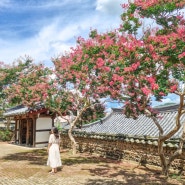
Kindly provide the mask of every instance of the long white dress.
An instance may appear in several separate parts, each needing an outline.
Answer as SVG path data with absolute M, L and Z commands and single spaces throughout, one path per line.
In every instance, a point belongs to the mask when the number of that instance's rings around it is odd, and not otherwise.
M 60 138 L 55 138 L 55 135 L 53 134 L 51 134 L 49 138 L 49 142 L 51 145 L 49 149 L 48 159 L 47 161 L 47 165 L 51 167 L 52 168 L 56 168 L 62 166 L 61 158 L 60 155 L 59 146 L 60 142 Z

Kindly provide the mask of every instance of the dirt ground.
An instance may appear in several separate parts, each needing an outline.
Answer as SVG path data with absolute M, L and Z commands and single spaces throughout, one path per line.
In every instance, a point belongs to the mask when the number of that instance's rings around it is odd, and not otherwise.
M 47 185 L 55 184 L 64 185 L 120 185 L 124 184 L 133 185 L 180 185 L 185 185 L 185 176 L 179 176 L 173 172 L 170 174 L 170 178 L 166 179 L 164 176 L 160 175 L 160 168 L 152 166 L 141 166 L 137 167 L 138 163 L 133 162 L 129 161 L 116 161 L 103 158 L 98 156 L 94 154 L 93 155 L 86 153 L 79 153 L 74 156 L 70 150 L 61 150 L 61 156 L 63 165 L 61 169 L 59 169 L 58 173 L 53 175 L 49 175 L 50 168 L 46 164 L 47 158 L 47 154 L 46 149 L 33 149 L 0 142 L 0 184 L 5 185 L 23 185 L 42 185 L 40 184 Z

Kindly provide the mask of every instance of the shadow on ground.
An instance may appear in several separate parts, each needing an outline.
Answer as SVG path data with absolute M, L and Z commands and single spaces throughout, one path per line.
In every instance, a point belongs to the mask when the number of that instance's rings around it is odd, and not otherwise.
M 70 176 L 70 175 L 82 177 L 87 175 L 93 178 L 88 178 L 86 185 L 95 185 L 93 184 L 100 185 L 119 185 L 123 184 L 134 185 L 160 185 L 179 185 L 185 184 L 184 178 L 175 176 L 176 175 L 171 173 L 171 177 L 174 175 L 175 178 L 169 178 L 167 179 L 163 176 L 160 175 L 160 171 L 154 168 L 149 168 L 142 166 L 136 168 L 137 164 L 126 161 L 121 161 L 119 162 L 112 160 L 107 159 L 93 155 L 85 154 L 86 153 L 81 154 L 79 153 L 75 156 L 69 151 L 62 151 L 61 154 L 62 161 L 64 168 L 62 171 L 62 175 L 66 176 Z M 46 165 L 47 157 L 47 153 L 46 149 L 34 149 L 29 151 L 10 154 L 2 158 L 1 160 L 6 161 L 6 160 L 10 161 L 11 160 L 15 162 L 22 161 L 26 161 L 30 164 L 39 165 Z
M 12 154 L 9 154 L 1 159 L 5 160 L 22 161 L 26 161 L 25 160 L 30 162 L 30 164 L 34 164 L 41 165 L 45 164 L 48 156 L 47 151 L 46 149 L 36 149 L 32 150 L 24 152 L 20 152 Z M 63 165 L 68 165 L 66 166 L 81 164 L 94 164 L 104 162 L 109 163 L 113 163 L 111 162 L 117 163 L 116 161 L 110 160 L 100 157 L 96 157 L 92 155 L 84 154 L 82 155 L 79 153 L 75 155 L 71 155 L 73 154 L 69 151 L 63 151 L 65 152 L 61 152 L 61 156 Z
M 34 150 L 36 149 L 25 152 L 21 152 L 12 154 L 9 154 L 1 159 L 5 160 L 22 161 L 28 161 L 31 163 L 29 164 L 44 165 L 46 163 L 47 155 L 47 151 L 43 149 Z
M 107 168 L 101 169 L 103 168 L 97 168 L 90 170 L 92 175 L 98 175 L 98 176 L 103 178 L 99 179 L 89 179 L 86 185 L 92 185 L 96 184 L 107 185 L 119 185 L 123 184 L 132 185 L 178 185 L 176 184 L 180 185 L 184 184 L 182 180 L 176 181 L 178 180 L 170 178 L 166 179 L 163 175 L 162 177 L 158 172 L 153 174 L 154 173 L 142 173 L 144 174 L 138 173 L 141 170 L 139 169 L 138 168 L 137 172 L 129 170 L 124 170 L 120 169 L 114 170 L 116 171 Z

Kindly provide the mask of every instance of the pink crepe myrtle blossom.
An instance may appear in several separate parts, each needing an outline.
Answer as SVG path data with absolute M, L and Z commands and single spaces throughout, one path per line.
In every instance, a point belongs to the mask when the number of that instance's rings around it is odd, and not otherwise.
M 151 84 L 152 91 L 153 90 L 158 90 L 159 89 L 159 85 L 155 83 Z
M 129 72 L 133 71 L 133 68 L 131 67 L 125 67 L 124 70 L 125 72 Z
M 104 64 L 105 63 L 103 59 L 102 58 L 98 58 L 96 63 L 97 67 L 101 68 Z
M 155 83 L 156 79 L 155 78 L 151 76 L 152 77 L 147 77 L 147 81 L 151 84 Z
M 140 62 L 139 62 L 132 64 L 131 67 L 134 71 L 140 66 Z
M 140 89 L 142 90 L 142 91 L 146 96 L 147 94 L 147 96 L 151 94 L 151 90 L 145 87 L 144 87 Z
M 112 82 L 111 80 L 109 83 L 110 86 L 113 86 L 114 84 L 113 80 Z
M 115 70 L 116 72 L 120 71 L 120 67 L 116 67 Z
M 175 84 L 174 86 L 173 84 L 170 88 L 170 92 L 172 93 L 176 91 L 177 89 L 177 85 Z
M 103 69 L 107 72 L 110 72 L 111 70 L 111 68 L 107 66 L 106 65 Z
M 179 60 L 180 59 L 184 57 L 185 57 L 185 52 L 184 52 L 178 55 Z
M 165 93 L 163 92 L 159 92 L 160 97 L 161 96 L 165 96 Z

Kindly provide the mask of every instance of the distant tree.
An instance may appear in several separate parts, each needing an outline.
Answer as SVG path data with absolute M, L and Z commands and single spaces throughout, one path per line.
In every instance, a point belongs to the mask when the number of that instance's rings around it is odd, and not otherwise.
M 6 94 L 4 93 L 4 89 L 12 84 L 16 83 L 16 82 L 18 79 L 20 72 L 24 71 L 30 64 L 31 66 L 32 60 L 30 57 L 23 57 L 25 58 L 20 58 L 11 64 L 9 64 L 9 65 L 2 62 L 0 64 L 0 116 L 3 117 L 3 112 L 4 112 L 6 108 L 11 107 L 9 106 L 13 105 L 8 103 Z M 7 128 L 9 131 L 9 126 L 11 121 L 9 118 L 7 121 Z M 14 103 L 13 101 L 12 103 Z
M 99 120 L 105 116 L 105 109 L 104 105 L 100 104 L 102 103 L 97 103 L 93 108 L 91 107 L 87 108 L 87 110 L 83 112 L 82 116 L 81 117 L 81 118 L 77 124 L 77 125 L 80 129 L 84 124 L 92 123 L 91 122 Z
M 79 122 L 83 117 L 84 113 L 88 110 L 97 110 L 95 116 L 102 116 L 102 111 L 99 100 L 100 97 L 98 96 L 96 91 L 98 83 L 97 78 L 92 71 L 87 71 L 84 69 L 77 67 L 76 63 L 72 63 L 76 60 L 77 54 L 79 58 L 80 57 L 82 49 L 81 47 L 76 54 L 76 55 L 72 52 L 68 55 L 62 57 L 53 61 L 55 68 L 53 69 L 48 68 L 41 64 L 34 64 L 30 66 L 24 71 L 19 75 L 17 82 L 7 87 L 5 91 L 4 91 L 9 98 L 9 102 L 20 103 L 30 107 L 33 107 L 39 104 L 44 104 L 48 109 L 67 120 L 70 125 L 70 128 L 68 132 L 70 138 L 72 142 L 73 153 L 76 153 L 76 143 L 75 139 L 72 134 L 73 129 Z M 66 117 L 67 114 L 70 117 Z

